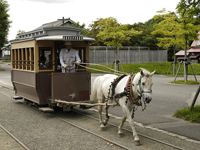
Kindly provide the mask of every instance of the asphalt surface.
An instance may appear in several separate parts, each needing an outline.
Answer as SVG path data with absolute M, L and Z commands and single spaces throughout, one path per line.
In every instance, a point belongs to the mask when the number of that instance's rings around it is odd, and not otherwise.
M 139 106 L 136 112 L 134 120 L 137 124 L 136 131 L 144 132 L 148 132 L 148 134 L 153 131 L 157 132 L 152 134 L 158 134 L 160 139 L 171 139 L 171 140 L 183 142 L 187 145 L 185 149 L 190 149 L 190 144 L 196 146 L 194 147 L 200 148 L 200 124 L 191 123 L 183 120 L 172 117 L 173 113 L 177 110 L 190 105 L 196 91 L 199 85 L 176 85 L 168 83 L 173 80 L 173 77 L 167 77 L 163 75 L 154 75 L 153 78 L 154 85 L 153 86 L 153 98 L 152 102 L 148 105 L 146 110 L 142 111 Z M 10 71 L 11 66 L 7 63 L 5 64 L 0 64 L 0 68 L 4 68 L 8 71 L 0 71 L 0 85 L 3 86 L 12 88 L 11 80 Z M 0 128 L 0 136 L 3 137 L 0 143 L 0 147 L 2 147 L 2 143 L 5 149 L 13 149 L 14 146 L 17 149 L 22 149 L 18 144 Z M 122 113 L 119 107 L 109 108 L 109 113 L 115 118 L 121 117 Z M 1 111 L 1 118 L 9 120 L 7 121 L 1 121 L 5 127 L 7 124 L 10 131 L 15 130 L 8 126 L 12 121 L 14 116 L 10 118 L 3 115 L 5 112 Z M 97 141 L 92 141 L 98 143 L 93 147 L 88 146 L 92 149 L 102 149 L 97 146 L 103 144 L 101 140 Z M 13 104 L 9 99 L 9 104 L 3 105 L 1 109 L 9 107 L 9 110 L 12 110 L 11 106 Z M 103 74 L 92 74 L 92 82 L 98 76 Z M 82 133 L 79 140 L 84 141 L 84 133 Z M 108 149 L 112 149 L 109 144 L 103 148 Z M 32 146 L 31 150 L 32 149 L 39 149 L 39 147 Z M 16 111 L 20 112 L 22 110 L 13 107 Z M 40 132 L 44 132 L 46 128 L 41 128 Z M 196 104 L 200 104 L 200 99 L 199 97 Z M 6 98 L 1 96 L 1 102 Z M 5 92 L 1 90 L 0 96 L 3 92 L 5 96 Z M 92 111 L 96 111 L 94 107 L 88 114 Z M 198 81 L 200 81 L 200 76 L 197 76 Z M 41 115 L 33 111 L 33 114 Z M 194 79 L 193 75 L 188 78 Z M 62 132 L 66 129 L 63 129 L 58 132 Z M 73 150 L 79 147 L 72 147 Z M 59 126 L 58 128 L 63 128 L 63 126 Z M 37 117 L 32 115 L 29 117 Z M 29 120 L 27 115 L 25 118 Z M 76 134 L 75 131 L 71 134 Z M 70 141 L 68 145 L 70 148 Z M 53 122 L 49 122 L 50 125 Z M 23 134 L 27 134 L 24 131 Z M 38 136 L 36 139 L 40 139 Z M 62 146 L 59 145 L 61 149 Z M 87 138 L 90 140 L 90 137 Z M 21 109 L 21 105 L 19 105 Z M 23 123 L 23 116 L 22 121 Z M 35 138 L 36 137 L 30 137 Z M 81 143 L 84 144 L 84 142 Z

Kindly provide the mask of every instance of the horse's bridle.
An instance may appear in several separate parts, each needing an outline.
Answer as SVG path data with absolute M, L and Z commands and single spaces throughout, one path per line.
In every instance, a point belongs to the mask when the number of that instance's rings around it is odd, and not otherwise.
M 152 93 L 152 90 L 142 90 L 141 87 L 141 79 L 144 77 L 142 76 L 141 75 L 137 85 L 139 86 L 139 88 L 140 92 L 139 90 L 140 93 L 137 92 L 138 95 L 142 97 L 142 94 L 145 93 Z

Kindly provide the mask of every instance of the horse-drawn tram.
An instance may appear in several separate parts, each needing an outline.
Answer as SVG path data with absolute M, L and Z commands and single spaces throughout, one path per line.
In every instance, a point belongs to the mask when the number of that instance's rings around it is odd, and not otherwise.
M 39 106 L 47 106 L 47 105 L 52 107 L 56 106 L 56 99 L 59 99 L 63 101 L 75 102 L 79 101 L 87 101 L 90 99 L 91 87 L 91 74 L 89 70 L 74 64 L 73 69 L 77 71 L 66 73 L 61 73 L 62 68 L 60 62 L 59 55 L 60 51 L 64 46 L 65 42 L 68 41 L 73 43 L 73 48 L 77 51 L 81 61 L 81 63 L 89 62 L 89 43 L 95 39 L 81 35 L 81 28 L 76 28 L 71 26 L 73 20 L 67 19 L 58 19 L 57 21 L 42 25 L 42 26 L 32 31 L 19 34 L 17 39 L 11 41 L 11 55 L 12 67 L 11 78 L 14 88 L 16 96 L 13 96 L 14 99 L 22 98 L 27 101 L 33 102 L 35 104 Z
M 46 106 L 52 110 L 58 106 L 63 108 L 65 110 L 70 107 L 75 105 L 84 106 L 98 106 L 99 119 L 100 123 L 100 127 L 103 131 L 109 119 L 108 112 L 109 106 L 114 106 L 118 105 L 122 108 L 123 114 L 122 121 L 118 128 L 118 134 L 122 136 L 122 127 L 126 119 L 128 120 L 133 132 L 134 141 L 138 144 L 140 144 L 140 140 L 134 128 L 133 116 L 134 116 L 135 107 L 142 106 L 142 110 L 144 110 L 146 106 L 152 99 L 152 77 L 155 71 L 151 73 L 145 69 L 141 68 L 141 71 L 135 74 L 123 74 L 120 76 L 109 74 L 97 77 L 93 83 L 93 89 L 91 97 L 94 101 L 90 101 L 91 85 L 91 74 L 88 69 L 85 69 L 86 66 L 80 65 L 80 61 L 83 64 L 88 65 L 89 59 L 89 42 L 95 40 L 92 38 L 86 37 L 80 34 L 81 29 L 70 26 L 72 22 L 70 19 L 66 19 L 62 19 L 48 24 L 45 24 L 33 31 L 19 34 L 19 38 L 11 41 L 12 78 L 11 79 L 14 86 L 15 94 L 16 95 L 13 99 L 22 98 L 27 101 L 29 101 L 39 106 Z M 105 106 L 106 113 L 106 117 L 104 121 L 102 119 L 102 106 Z M 73 42 L 73 49 L 71 49 L 71 42 Z M 63 48 L 65 44 L 66 48 L 64 50 Z

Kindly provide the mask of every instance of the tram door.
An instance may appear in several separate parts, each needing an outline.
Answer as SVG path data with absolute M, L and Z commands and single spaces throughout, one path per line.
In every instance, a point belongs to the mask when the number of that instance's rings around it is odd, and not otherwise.
M 61 72 L 61 67 L 59 55 L 60 54 L 60 50 L 65 47 L 63 42 L 61 41 L 56 41 L 54 45 L 56 46 L 54 48 L 56 52 L 55 63 L 56 72 Z M 84 63 L 89 62 L 89 60 L 86 60 L 86 48 L 84 47 L 80 47 L 72 46 L 72 48 L 78 51 L 79 56 L 81 60 L 81 63 Z M 86 71 L 84 70 L 86 69 L 80 66 L 78 66 L 78 72 Z M 85 66 L 84 64 L 82 65 Z

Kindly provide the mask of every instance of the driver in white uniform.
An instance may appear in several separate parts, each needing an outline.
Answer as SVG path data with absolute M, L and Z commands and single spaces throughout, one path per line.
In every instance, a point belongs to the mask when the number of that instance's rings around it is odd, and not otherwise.
M 62 48 L 60 52 L 60 63 L 62 67 L 62 73 L 75 72 L 75 64 L 79 65 L 81 61 L 77 51 L 72 48 L 72 43 L 70 41 L 66 41 L 65 44 L 66 48 Z

